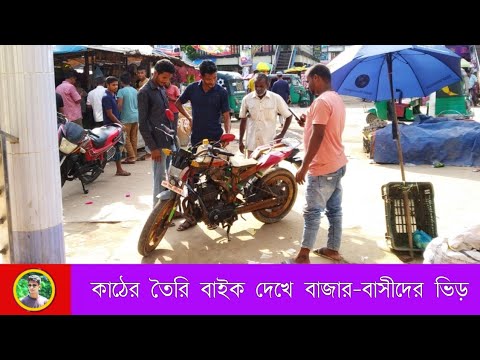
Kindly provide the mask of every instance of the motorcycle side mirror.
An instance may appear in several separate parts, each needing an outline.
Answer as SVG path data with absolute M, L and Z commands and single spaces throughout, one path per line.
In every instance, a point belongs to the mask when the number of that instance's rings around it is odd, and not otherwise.
M 166 109 L 165 112 L 165 114 L 168 120 L 172 122 L 174 121 L 174 114 L 170 109 Z
M 235 138 L 235 136 L 236 135 L 232 134 L 226 133 L 228 134 L 223 134 L 220 139 L 221 142 L 228 143 L 232 142 Z

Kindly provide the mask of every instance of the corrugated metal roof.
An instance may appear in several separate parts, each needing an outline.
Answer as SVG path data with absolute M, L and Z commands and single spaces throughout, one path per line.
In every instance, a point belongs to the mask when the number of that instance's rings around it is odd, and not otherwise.
M 195 64 L 175 57 L 170 56 L 156 49 L 149 45 L 54 45 L 54 55 L 73 53 L 91 50 L 96 50 L 120 53 L 123 54 L 133 56 L 137 55 L 150 56 L 169 59 L 173 63 L 178 66 L 183 66 L 185 65 L 195 67 Z

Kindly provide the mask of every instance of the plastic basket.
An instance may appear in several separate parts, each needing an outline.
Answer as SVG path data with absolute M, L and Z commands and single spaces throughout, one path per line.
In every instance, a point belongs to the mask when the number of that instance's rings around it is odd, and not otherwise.
M 403 189 L 406 188 L 408 195 L 410 206 L 412 233 L 416 230 L 422 230 L 428 234 L 433 238 L 437 237 L 436 215 L 435 214 L 433 184 L 426 182 L 392 182 L 382 186 L 382 197 L 384 200 L 385 206 L 386 226 L 387 230 L 385 234 L 388 246 L 395 250 L 406 251 L 410 251 L 408 239 L 406 220 L 404 205 Z M 419 248 L 413 243 L 413 251 L 424 251 Z

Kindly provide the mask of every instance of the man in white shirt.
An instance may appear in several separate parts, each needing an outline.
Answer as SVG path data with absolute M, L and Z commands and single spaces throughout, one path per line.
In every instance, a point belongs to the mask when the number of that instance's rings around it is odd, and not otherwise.
M 242 100 L 239 116 L 241 122 L 240 126 L 239 149 L 244 154 L 245 146 L 243 142 L 245 131 L 247 129 L 246 146 L 248 153 L 248 157 L 259 145 L 264 145 L 275 140 L 283 138 L 291 123 L 292 116 L 284 99 L 279 95 L 268 90 L 268 76 L 262 73 L 256 75 L 255 86 L 255 90 L 247 94 Z M 277 113 L 285 118 L 285 122 L 280 133 L 276 135 L 276 127 Z M 247 111 L 249 115 L 247 124 Z
M 94 127 L 99 127 L 103 125 L 103 118 L 102 97 L 104 96 L 106 89 L 104 86 L 105 82 L 105 77 L 96 77 L 95 80 L 97 87 L 88 93 L 86 105 L 94 110 L 93 111 L 94 120 L 95 124 Z
M 473 105 L 474 106 L 476 106 L 478 102 L 478 80 L 474 73 L 471 69 L 467 69 L 467 73 L 469 77 L 469 90 Z

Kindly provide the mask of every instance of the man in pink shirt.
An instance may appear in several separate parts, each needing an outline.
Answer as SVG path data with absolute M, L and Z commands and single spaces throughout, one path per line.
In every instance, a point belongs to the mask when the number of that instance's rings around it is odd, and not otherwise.
M 76 89 L 75 85 L 77 78 L 77 73 L 74 71 L 69 71 L 65 76 L 65 80 L 61 84 L 56 87 L 56 92 L 61 95 L 64 103 L 64 113 L 67 119 L 76 123 L 81 126 L 83 126 L 82 120 L 82 116 L 81 103 L 82 98 Z
M 309 254 L 312 249 L 315 254 L 337 262 L 345 262 L 339 253 L 342 233 L 342 191 L 341 180 L 345 173 L 347 160 L 342 143 L 342 135 L 345 124 L 345 106 L 341 97 L 335 92 L 331 90 L 331 75 L 329 70 L 325 65 L 317 64 L 310 69 L 307 75 L 309 89 L 318 97 L 314 100 L 306 114 L 301 116 L 299 124 L 305 127 L 304 136 L 305 156 L 303 162 L 296 175 L 297 184 L 303 184 L 306 177 L 306 204 L 303 211 L 304 225 L 301 248 L 295 259 L 291 260 L 292 263 L 310 263 Z M 329 223 L 327 246 L 314 250 L 322 212 L 326 213 Z
M 178 125 L 179 111 L 175 104 L 175 103 L 180 96 L 180 91 L 178 87 L 170 82 L 168 82 L 165 87 L 165 89 L 169 104 L 169 109 L 173 112 L 174 116 L 174 119 L 173 128 L 175 132 L 175 136 L 177 133 Z M 171 162 L 171 156 L 166 157 L 166 168 L 168 169 Z M 175 147 L 175 145 L 172 146 Z
M 180 96 L 180 91 L 178 87 L 174 84 L 168 82 L 165 87 L 166 94 L 169 102 L 169 109 L 173 112 L 174 116 L 174 124 L 173 128 L 176 132 L 177 131 L 178 123 L 179 111 L 177 107 L 176 108 L 175 103 Z

